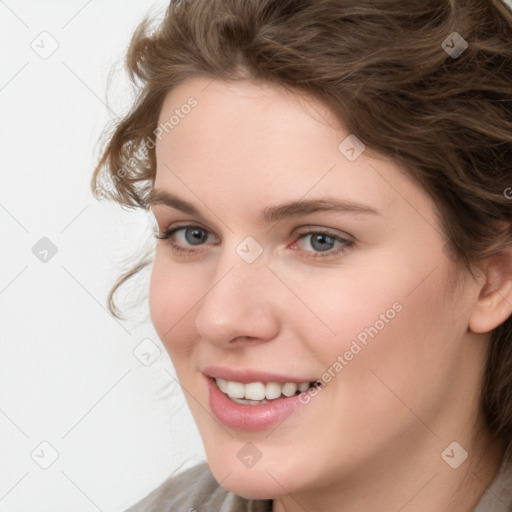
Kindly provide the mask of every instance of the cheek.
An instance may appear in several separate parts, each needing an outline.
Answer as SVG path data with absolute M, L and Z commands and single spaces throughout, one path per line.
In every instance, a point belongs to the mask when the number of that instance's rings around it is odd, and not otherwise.
M 448 284 L 448 269 L 439 266 L 434 273 L 422 282 L 432 269 L 418 258 L 418 268 L 408 265 L 388 266 L 377 274 L 366 272 L 364 276 L 346 272 L 352 275 L 335 284 L 320 280 L 322 293 L 312 293 L 305 281 L 296 283 L 297 295 L 309 298 L 309 306 L 319 319 L 310 314 L 296 315 L 300 320 L 300 333 L 308 342 L 311 351 L 319 357 L 324 371 L 329 373 L 323 380 L 337 380 L 331 376 L 344 374 L 343 387 L 351 390 L 357 396 L 374 393 L 376 387 L 384 388 L 377 376 L 405 395 L 415 395 L 421 380 L 423 389 L 430 388 L 435 393 L 436 384 L 444 384 L 451 379 L 462 349 L 457 341 L 464 335 L 464 312 L 453 297 Z
M 414 415 L 408 416 L 407 410 L 413 410 L 422 417 L 428 419 L 436 417 L 445 400 L 446 391 L 458 377 L 461 346 L 459 341 L 463 334 L 463 325 L 454 321 L 460 312 L 455 310 L 456 305 L 447 286 L 447 276 L 438 268 L 439 274 L 433 275 L 413 292 L 409 289 L 390 288 L 375 290 L 385 300 L 375 300 L 368 308 L 368 312 L 364 317 L 364 324 L 351 322 L 352 332 L 358 332 L 351 337 L 361 349 L 343 370 L 345 377 L 343 384 L 345 391 L 359 404 L 360 420 L 370 414 L 377 415 L 382 419 L 383 425 L 392 425 L 399 415 L 403 415 L 405 421 L 414 420 Z
M 311 273 L 305 276 L 305 272 L 285 275 L 287 284 L 302 301 L 293 296 L 289 296 L 286 308 L 281 311 L 283 318 L 287 318 L 287 325 L 294 329 L 296 338 L 308 343 L 310 351 L 320 358 L 322 364 L 326 369 L 336 361 L 337 357 L 352 349 L 352 353 L 346 354 L 350 360 L 360 359 L 359 355 L 369 348 L 371 340 L 383 337 L 391 324 L 395 323 L 403 313 L 402 298 L 400 291 L 400 287 L 396 285 L 392 286 L 373 271 L 360 272 L 352 268 L 341 268 L 326 272 Z
M 166 264 L 164 256 L 157 251 L 151 275 L 149 295 L 149 301 L 151 318 L 156 331 L 171 357 L 173 357 L 173 353 L 182 349 L 186 349 L 191 341 L 191 335 L 193 331 L 191 324 L 192 314 L 191 308 L 200 298 L 203 292 L 197 286 L 197 277 L 191 281 L 191 273 L 180 272 L 178 266 Z

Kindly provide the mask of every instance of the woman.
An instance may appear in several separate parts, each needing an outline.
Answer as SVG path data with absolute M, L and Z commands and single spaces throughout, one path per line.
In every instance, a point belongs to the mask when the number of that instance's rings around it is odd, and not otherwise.
M 170 479 L 129 510 L 265 511 L 403 511 L 498 512 L 512 506 L 510 449 L 512 426 L 512 235 L 512 14 L 505 3 L 482 0 L 424 0 L 415 3 L 392 0 L 186 0 L 171 2 L 162 24 L 154 30 L 145 19 L 134 34 L 127 60 L 131 76 L 141 89 L 137 103 L 112 134 L 94 175 L 93 190 L 124 205 L 152 209 L 158 229 L 150 290 L 151 317 L 172 361 L 206 449 L 207 462 Z

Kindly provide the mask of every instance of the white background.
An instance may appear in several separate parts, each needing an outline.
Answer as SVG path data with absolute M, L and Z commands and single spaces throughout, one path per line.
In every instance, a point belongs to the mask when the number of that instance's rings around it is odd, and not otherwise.
M 89 190 L 89 180 L 100 150 L 99 139 L 106 125 L 129 108 L 133 93 L 122 67 L 125 51 L 137 22 L 148 12 L 162 15 L 167 2 L 78 0 L 44 1 L 0 0 L 0 230 L 1 244 L 0 285 L 0 512 L 29 511 L 121 511 L 148 493 L 175 470 L 184 469 L 204 459 L 204 451 L 168 357 L 150 324 L 147 300 L 140 300 L 140 306 L 129 311 L 130 321 L 118 322 L 106 311 L 106 297 L 122 266 L 134 261 L 152 241 L 149 215 L 122 211 L 118 206 L 98 202 Z M 146 338 L 156 345 L 153 363 L 146 367 L 134 354 L 134 349 Z M 57 253 L 44 263 L 31 250 L 45 236 L 57 247 Z M 146 296 L 147 272 L 131 292 L 135 299 Z M 115 70 L 108 89 L 109 71 Z M 50 56 L 44 55 L 58 45 Z

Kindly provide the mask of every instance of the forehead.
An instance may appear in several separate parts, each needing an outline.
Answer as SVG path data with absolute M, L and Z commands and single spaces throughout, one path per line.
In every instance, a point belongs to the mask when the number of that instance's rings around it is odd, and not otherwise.
M 351 162 L 340 149 L 340 144 L 351 135 L 326 106 L 313 98 L 274 86 L 249 82 L 228 82 L 203 78 L 185 81 L 168 93 L 159 116 L 160 126 L 168 125 L 156 142 L 157 168 L 155 188 L 180 189 L 189 199 L 198 191 L 230 199 L 234 207 L 235 196 L 240 199 L 240 206 L 248 207 L 254 201 L 272 203 L 295 200 L 306 195 L 310 198 L 323 197 L 327 194 L 343 199 L 364 202 L 380 210 L 385 210 L 398 203 L 403 203 L 402 194 L 422 196 L 423 208 L 429 209 L 428 200 L 416 184 L 412 182 L 396 164 L 386 159 L 370 157 L 367 150 Z M 412 197 L 420 209 L 419 197 Z M 401 205 L 410 209 L 410 205 Z
M 298 89 L 288 88 L 281 85 L 260 81 L 243 80 L 229 81 L 206 77 L 196 77 L 185 81 L 170 90 L 167 95 L 160 113 L 159 123 L 165 121 L 166 110 L 168 112 L 183 105 L 192 97 L 196 98 L 203 111 L 224 110 L 232 110 L 237 105 L 241 105 L 257 107 L 258 111 L 265 113 L 269 108 L 277 109 L 277 113 L 291 109 L 301 108 L 310 115 L 316 114 L 318 118 L 333 124 L 341 125 L 328 107 L 317 99 Z
M 265 150 L 272 151 L 272 156 L 277 157 L 285 153 L 298 152 L 300 146 L 311 146 L 318 141 L 318 130 L 323 127 L 323 136 L 329 135 L 329 140 L 325 140 L 325 146 L 330 144 L 337 148 L 339 135 L 334 132 L 333 125 L 339 130 L 341 127 L 328 108 L 319 102 L 302 94 L 264 83 L 255 83 L 246 81 L 236 82 L 228 82 L 203 78 L 197 78 L 185 82 L 170 91 L 165 99 L 159 118 L 159 125 L 162 126 L 173 117 L 173 126 L 168 130 L 174 136 L 169 138 L 170 144 L 182 145 L 187 140 L 194 141 L 196 151 L 201 154 L 222 144 L 224 150 L 231 145 L 229 154 L 242 155 L 245 161 L 256 158 L 263 158 Z M 197 105 L 190 110 L 186 104 L 192 101 Z

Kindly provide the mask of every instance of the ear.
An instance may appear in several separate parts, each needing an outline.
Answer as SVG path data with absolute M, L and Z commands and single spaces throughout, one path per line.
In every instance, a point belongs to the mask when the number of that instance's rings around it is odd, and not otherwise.
M 512 248 L 507 248 L 492 256 L 485 262 L 484 272 L 485 278 L 482 284 L 478 300 L 475 304 L 470 317 L 469 326 L 470 330 L 475 333 L 486 333 L 491 331 L 504 322 L 512 314 Z

